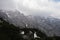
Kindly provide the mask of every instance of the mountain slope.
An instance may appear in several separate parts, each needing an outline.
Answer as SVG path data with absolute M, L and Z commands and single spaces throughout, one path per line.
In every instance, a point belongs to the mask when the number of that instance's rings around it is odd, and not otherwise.
M 60 19 L 55 18 L 51 17 L 45 18 L 46 17 L 34 16 L 26 16 L 21 13 L 18 11 L 17 10 L 13 11 L 9 10 L 11 11 L 6 11 L 0 10 L 0 15 L 1 13 L 0 17 L 1 17 L 10 23 L 15 25 L 16 26 L 20 27 L 21 28 L 34 28 L 43 32 L 48 36 L 60 36 Z

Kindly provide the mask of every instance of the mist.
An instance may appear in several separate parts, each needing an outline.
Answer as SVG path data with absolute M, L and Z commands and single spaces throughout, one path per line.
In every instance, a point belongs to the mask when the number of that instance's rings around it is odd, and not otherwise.
M 55 0 L 0 0 L 0 9 L 11 10 L 15 10 L 15 9 L 20 11 L 21 12 L 25 15 L 32 15 L 39 16 L 43 16 L 47 17 L 50 16 L 58 18 L 60 18 L 60 10 L 59 12 L 60 8 L 60 2 L 59 2 Z

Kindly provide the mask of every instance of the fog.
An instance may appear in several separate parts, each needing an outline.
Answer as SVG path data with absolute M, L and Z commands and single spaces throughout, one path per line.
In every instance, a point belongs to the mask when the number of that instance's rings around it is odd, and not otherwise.
M 50 16 L 58 18 L 60 18 L 60 1 L 58 0 L 0 0 L 0 9 L 11 10 L 15 10 L 16 9 L 20 11 L 26 15 L 30 15 L 43 16 L 47 17 Z

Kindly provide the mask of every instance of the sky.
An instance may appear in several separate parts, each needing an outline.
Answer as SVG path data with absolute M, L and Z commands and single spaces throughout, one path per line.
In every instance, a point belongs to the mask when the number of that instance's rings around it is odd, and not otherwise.
M 46 17 L 50 16 L 58 18 L 60 18 L 60 0 L 0 0 L 0 9 L 4 9 L 8 10 L 9 9 L 15 9 L 19 10 L 25 14 L 26 15 L 33 15 L 42 16 L 46 16 Z

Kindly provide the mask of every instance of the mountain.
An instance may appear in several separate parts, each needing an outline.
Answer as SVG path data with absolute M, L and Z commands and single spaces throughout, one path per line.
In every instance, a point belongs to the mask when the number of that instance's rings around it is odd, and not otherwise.
M 39 28 L 41 30 L 49 36 L 60 36 L 60 19 L 54 18 L 52 17 L 51 19 L 50 17 L 46 18 L 37 16 L 35 17 L 35 21 L 37 25 L 36 25 L 38 30 Z
M 7 21 L 11 24 L 13 24 L 18 27 L 23 28 L 34 28 L 43 32 L 48 36 L 60 36 L 60 19 L 55 18 L 51 17 L 47 17 L 47 18 L 39 16 L 35 16 L 29 15 L 31 16 L 26 16 L 22 13 L 17 10 L 10 10 L 8 11 L 4 10 L 0 10 L 0 17 L 1 17 Z

